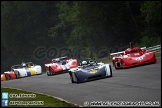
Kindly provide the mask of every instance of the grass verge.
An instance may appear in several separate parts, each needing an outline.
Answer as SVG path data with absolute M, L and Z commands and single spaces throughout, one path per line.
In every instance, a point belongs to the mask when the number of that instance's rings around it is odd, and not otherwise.
M 161 57 L 161 53 L 155 53 L 156 58 L 157 57 Z
M 9 96 L 8 101 L 8 106 L 11 107 L 78 107 L 78 106 L 71 103 L 68 103 L 64 101 L 54 98 L 51 96 L 49 96 L 41 94 L 31 92 L 27 91 L 14 89 L 8 88 L 2 88 L 1 86 L 1 95 L 3 91 L 4 92 L 8 92 L 9 95 L 14 94 L 16 94 L 20 96 L 20 94 L 35 94 L 32 96 L 37 96 L 33 98 L 10 98 Z M 13 101 L 17 101 L 21 102 L 19 101 L 30 102 L 28 101 L 33 102 L 40 103 L 40 105 L 25 105 L 26 103 L 23 105 L 11 105 L 9 104 Z

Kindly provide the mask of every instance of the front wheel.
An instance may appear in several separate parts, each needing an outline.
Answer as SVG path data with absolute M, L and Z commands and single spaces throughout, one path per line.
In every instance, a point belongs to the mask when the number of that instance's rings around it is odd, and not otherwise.
M 9 80 L 11 79 L 9 74 L 6 74 L 6 79 Z
M 111 73 L 110 77 L 112 77 L 112 70 L 111 65 L 109 65 L 110 71 L 110 75 Z
M 74 81 L 72 75 L 70 73 L 70 78 L 72 83 L 74 83 Z
M 80 82 L 75 73 L 71 73 L 71 79 L 72 83 L 80 83 Z
M 53 74 L 53 73 L 49 71 L 46 72 L 48 76 L 54 75 Z
M 20 73 L 18 71 L 14 71 L 17 79 L 20 78 Z
M 120 68 L 117 68 L 116 64 L 115 67 L 116 70 Z
M 117 62 L 116 64 L 115 62 L 115 69 L 118 70 L 116 69 L 121 69 L 122 67 L 122 63 Z

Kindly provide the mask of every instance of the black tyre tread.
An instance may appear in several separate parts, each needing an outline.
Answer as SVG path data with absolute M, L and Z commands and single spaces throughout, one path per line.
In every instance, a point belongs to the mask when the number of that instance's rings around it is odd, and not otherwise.
M 17 79 L 20 78 L 20 74 L 19 71 L 14 71 Z

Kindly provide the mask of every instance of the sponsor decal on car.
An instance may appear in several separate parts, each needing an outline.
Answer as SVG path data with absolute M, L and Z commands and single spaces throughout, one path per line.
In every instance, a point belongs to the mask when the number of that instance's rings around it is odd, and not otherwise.
M 138 60 L 136 61 L 143 60 L 143 57 L 139 57 L 135 59 Z
M 96 73 L 98 71 L 94 69 L 93 69 L 89 71 L 91 72 L 89 73 Z

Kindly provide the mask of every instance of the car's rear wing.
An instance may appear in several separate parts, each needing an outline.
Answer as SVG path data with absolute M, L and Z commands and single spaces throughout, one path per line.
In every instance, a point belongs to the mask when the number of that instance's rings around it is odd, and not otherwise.
M 20 65 L 14 65 L 10 67 L 12 68 L 10 69 L 18 69 L 23 67 Z
M 146 50 L 146 47 L 141 47 L 142 50 Z
M 124 51 L 119 52 L 111 53 L 110 54 L 110 58 L 115 57 L 117 57 L 121 55 L 124 55 Z
M 66 56 L 62 57 L 60 57 L 60 60 L 64 60 L 69 58 Z
M 124 51 L 119 51 L 121 52 L 110 53 L 110 56 L 111 58 L 115 56 L 124 55 Z M 142 50 L 146 50 L 146 47 L 141 47 Z
M 122 54 L 124 54 L 124 51 L 120 51 L 122 52 L 110 53 L 110 56 Z
M 29 69 L 30 68 L 36 65 L 37 64 L 33 64 L 33 62 L 27 62 L 26 65 Z

